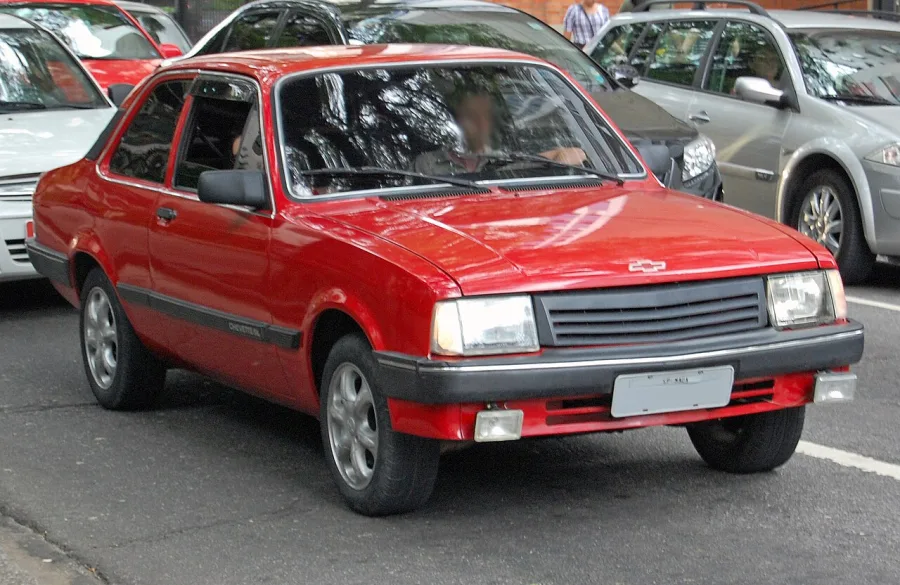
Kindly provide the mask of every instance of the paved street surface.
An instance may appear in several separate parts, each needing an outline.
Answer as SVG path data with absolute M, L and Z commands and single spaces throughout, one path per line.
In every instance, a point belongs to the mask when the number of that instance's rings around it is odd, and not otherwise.
M 153 412 L 112 414 L 95 405 L 78 356 L 77 315 L 43 283 L 0 287 L 0 561 L 0 585 L 92 583 L 96 575 L 111 583 L 151 585 L 314 584 L 543 584 L 853 584 L 900 584 L 900 295 L 900 270 L 882 266 L 874 285 L 851 290 L 851 314 L 868 327 L 857 402 L 847 406 L 810 407 L 801 450 L 784 468 L 770 474 L 736 477 L 705 469 L 682 429 L 661 429 L 620 434 L 500 444 L 446 455 L 434 498 L 420 514 L 371 520 L 350 513 L 341 503 L 323 462 L 317 424 L 311 419 L 244 396 L 193 375 L 172 372 L 163 406 Z M 65 566 L 67 557 L 81 568 L 41 574 L 34 559 Z

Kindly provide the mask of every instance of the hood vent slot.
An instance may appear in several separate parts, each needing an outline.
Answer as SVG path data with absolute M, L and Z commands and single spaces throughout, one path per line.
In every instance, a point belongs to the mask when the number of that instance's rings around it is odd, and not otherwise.
M 456 189 L 454 190 L 442 190 L 430 192 L 420 192 L 404 194 L 388 195 L 383 195 L 379 198 L 385 201 L 399 201 L 416 200 L 475 195 L 488 193 L 488 190 L 464 189 Z
M 524 184 L 519 186 L 511 185 L 502 185 L 498 186 L 502 191 L 511 192 L 538 191 L 560 189 L 583 188 L 596 188 L 604 185 L 603 181 L 599 179 L 593 179 L 591 180 L 578 180 L 574 181 L 570 180 L 539 183 Z

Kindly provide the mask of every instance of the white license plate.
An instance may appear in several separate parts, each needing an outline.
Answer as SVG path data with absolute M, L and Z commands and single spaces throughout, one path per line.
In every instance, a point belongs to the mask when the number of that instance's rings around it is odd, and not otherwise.
M 734 369 L 731 365 L 718 367 L 639 374 L 622 375 L 616 378 L 613 389 L 611 409 L 611 415 L 618 418 L 681 411 L 722 407 L 729 403 L 734 379 Z

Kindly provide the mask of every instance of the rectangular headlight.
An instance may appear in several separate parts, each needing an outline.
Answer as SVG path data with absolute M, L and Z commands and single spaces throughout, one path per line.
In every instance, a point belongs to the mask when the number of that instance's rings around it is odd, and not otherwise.
M 778 328 L 785 328 L 832 323 L 839 318 L 846 318 L 846 305 L 841 278 L 837 271 L 829 270 L 768 276 L 767 283 L 767 291 L 768 311 L 772 325 Z
M 436 303 L 433 315 L 431 342 L 431 352 L 440 355 L 478 355 L 533 352 L 539 349 L 532 302 L 530 296 L 510 296 L 447 300 Z

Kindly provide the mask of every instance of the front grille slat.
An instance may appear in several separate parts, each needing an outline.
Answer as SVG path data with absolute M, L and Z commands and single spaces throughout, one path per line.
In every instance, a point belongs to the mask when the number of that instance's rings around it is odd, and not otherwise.
M 15 262 L 24 263 L 29 261 L 24 239 L 18 239 L 14 240 L 4 240 L 11 259 Z
M 720 281 L 601 290 L 584 293 L 554 293 L 535 296 L 540 344 L 547 346 L 605 345 L 674 341 L 748 331 L 765 327 L 767 323 L 765 296 L 762 278 L 746 278 Z
M 610 323 L 650 321 L 661 321 L 703 316 L 729 310 L 739 311 L 748 309 L 757 310 L 759 300 L 754 296 L 748 296 L 737 299 L 731 299 L 719 301 L 710 301 L 673 307 L 667 307 L 656 309 L 638 309 L 634 310 L 616 309 L 607 311 L 597 310 L 555 310 L 551 312 L 553 321 L 560 324 L 573 323 Z

